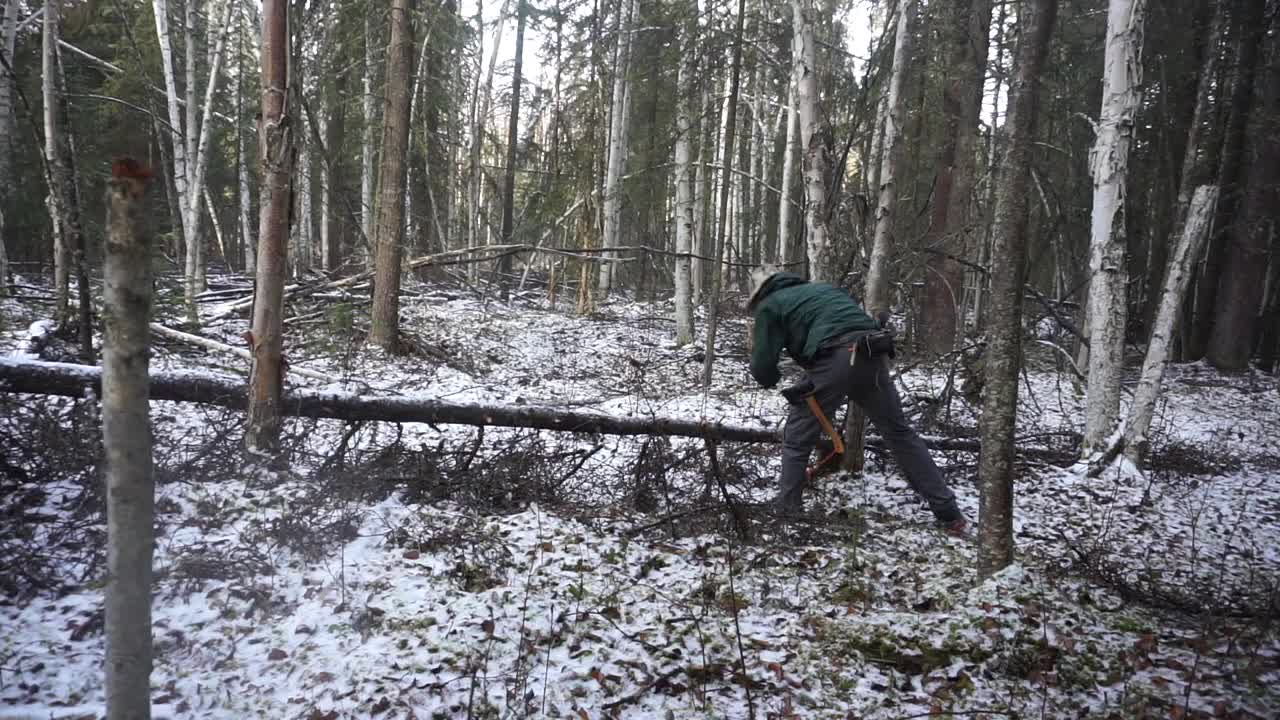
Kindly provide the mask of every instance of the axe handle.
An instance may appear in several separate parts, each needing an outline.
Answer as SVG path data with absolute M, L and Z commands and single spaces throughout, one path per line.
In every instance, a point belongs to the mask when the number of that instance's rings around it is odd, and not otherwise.
M 833 441 L 834 454 L 843 454 L 845 449 L 842 437 L 835 429 L 823 411 L 817 400 L 815 395 L 811 394 L 805 398 L 809 407 L 819 422 L 821 427 Z

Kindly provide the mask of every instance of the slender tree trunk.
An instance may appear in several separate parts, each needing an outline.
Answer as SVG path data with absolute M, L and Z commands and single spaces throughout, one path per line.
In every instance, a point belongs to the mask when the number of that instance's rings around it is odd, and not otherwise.
M 296 206 L 295 221 L 291 229 L 295 247 L 291 256 L 293 273 L 296 278 L 301 278 L 311 270 L 313 263 L 313 200 L 312 185 L 313 175 L 312 168 L 313 142 L 299 138 L 297 154 L 297 169 L 294 181 L 294 191 Z
M 1254 105 L 1250 113 L 1246 152 L 1250 159 L 1241 221 L 1233 228 L 1218 291 L 1216 315 L 1206 354 L 1207 360 L 1219 369 L 1233 371 L 1246 369 L 1257 341 L 1258 321 L 1264 298 L 1268 248 L 1272 236 L 1277 232 L 1276 208 L 1280 208 L 1280 48 L 1273 19 L 1264 50 L 1266 61 L 1259 74 Z
M 78 185 L 77 156 L 75 139 L 72 134 L 65 76 L 59 51 L 55 47 L 54 56 L 58 88 L 56 95 L 56 149 L 61 162 L 54 166 L 61 216 L 59 221 L 72 256 L 72 264 L 76 271 L 78 307 L 77 337 L 80 357 L 86 362 L 92 362 L 94 358 L 92 339 L 92 297 L 90 289 L 87 246 L 82 220 L 82 203 Z
M 943 20 L 951 47 L 943 98 L 946 128 L 935 174 L 934 201 L 930 229 L 925 238 L 926 247 L 939 253 L 928 255 L 925 279 L 924 326 L 923 341 L 927 352 L 938 355 L 951 351 L 954 346 L 963 304 L 964 267 L 958 260 L 965 252 L 976 163 L 975 146 L 987 57 L 991 10 L 990 0 L 948 0 Z
M 1125 185 L 1127 176 L 1129 152 L 1142 92 L 1141 46 L 1146 0 L 1109 0 L 1101 116 L 1096 128 L 1096 140 L 1090 156 L 1093 191 L 1088 309 L 1090 333 L 1090 355 L 1083 451 L 1086 457 L 1099 448 L 1114 431 L 1118 418 L 1127 314 L 1126 223 Z
M 346 72 L 340 71 L 334 79 L 334 86 L 329 98 L 324 130 L 325 143 L 329 156 L 321 165 L 321 204 L 322 234 L 321 241 L 324 269 L 329 272 L 335 272 L 342 264 L 342 243 L 343 229 L 342 216 L 335 204 L 336 185 L 342 171 L 341 150 L 345 137 L 345 116 Z
M 57 42 L 60 0 L 46 0 L 44 7 L 42 56 L 42 78 L 45 142 L 45 160 L 49 173 L 48 202 L 53 230 L 54 248 L 55 318 L 59 326 L 66 326 L 70 319 L 69 284 L 71 260 L 67 225 L 64 221 L 64 199 L 61 190 L 63 184 L 58 134 L 59 130 L 57 91 Z
M 838 280 L 838 270 L 835 266 L 833 243 L 828 231 L 826 185 L 830 162 L 827 152 L 825 125 L 820 117 L 816 57 L 815 18 L 812 0 L 792 0 L 793 20 L 792 50 L 795 57 L 795 68 L 799 114 L 800 144 L 805 154 L 804 183 L 806 203 L 807 251 L 810 279 L 820 282 L 833 282 Z
M 386 96 L 381 161 L 379 174 L 374 243 L 376 253 L 371 342 L 389 352 L 399 352 L 398 320 L 402 232 L 407 161 L 413 54 L 412 0 L 393 0 L 391 12 L 391 32 L 388 47 Z
M 263 0 L 261 29 L 262 67 L 261 77 L 262 95 L 259 125 L 259 157 L 262 164 L 260 198 L 260 222 L 257 249 L 257 267 L 251 343 L 253 354 L 250 376 L 246 446 L 253 453 L 272 454 L 278 448 L 281 425 L 281 397 L 284 368 L 282 362 L 282 332 L 283 294 L 287 241 L 289 235 L 290 183 L 293 171 L 292 126 L 285 101 L 289 94 L 288 58 L 289 52 L 288 3 L 284 0 Z
M 187 157 L 195 159 L 190 163 L 189 204 L 186 210 L 190 217 L 184 224 L 192 229 L 187 245 L 186 274 L 189 312 L 194 312 L 194 296 L 206 288 L 206 266 L 203 240 L 200 234 L 200 222 L 206 174 L 209 161 L 210 127 L 214 101 L 230 28 L 231 14 L 235 4 L 227 0 L 222 22 L 218 27 L 218 37 L 213 53 L 199 126 L 188 124 L 188 147 L 194 147 L 193 153 Z M 188 121 L 196 116 L 194 69 L 188 67 Z M 197 0 L 186 0 L 188 8 L 188 62 L 192 61 L 193 51 L 191 47 L 194 18 L 191 8 Z M 193 315 L 192 321 L 199 321 Z
M 1203 185 L 1196 189 L 1183 218 L 1179 220 L 1181 234 L 1169 262 L 1160 303 L 1152 329 L 1141 375 L 1127 424 L 1124 441 L 1127 455 L 1134 464 L 1140 462 L 1147 452 L 1149 430 L 1171 348 L 1173 336 L 1193 269 L 1193 260 L 1199 253 L 1210 226 L 1218 194 L 1217 186 Z
M 892 67 L 885 101 L 887 110 L 884 121 L 874 238 L 864 293 L 864 305 L 873 313 L 890 310 L 892 302 L 890 291 L 888 266 L 896 200 L 898 163 L 901 152 L 901 130 L 904 119 L 906 97 L 903 91 L 911 50 L 913 16 L 916 11 L 916 0 L 899 0 L 899 5 Z
M 174 194 L 178 207 L 179 221 L 186 252 L 190 254 L 193 232 L 187 224 L 190 218 L 187 209 L 190 202 L 190 177 L 189 162 L 194 161 L 188 151 L 187 137 L 195 132 L 195 128 L 187 128 L 184 133 L 183 115 L 180 105 L 172 47 L 172 35 L 170 31 L 167 0 L 152 0 L 165 84 L 172 156 Z M 189 300 L 195 295 L 188 286 L 185 291 Z
M 676 342 L 679 347 L 693 342 L 694 321 L 691 279 L 691 258 L 694 236 L 694 189 L 695 173 L 691 160 L 691 148 L 694 123 L 697 59 L 696 16 L 684 22 L 681 58 L 677 81 L 677 111 L 675 149 L 675 172 L 676 194 L 675 221 L 676 251 L 674 287 L 675 297 Z M 684 10 L 696 15 L 696 3 Z
M 1166 250 L 1181 241 L 1193 193 L 1199 185 L 1209 182 L 1211 152 L 1210 148 L 1217 138 L 1215 127 L 1217 114 L 1212 112 L 1216 94 L 1221 93 L 1221 79 L 1218 72 L 1219 61 L 1222 55 L 1222 39 L 1226 31 L 1227 13 L 1226 2 L 1220 0 L 1215 3 L 1210 32 L 1205 44 L 1204 57 L 1197 86 L 1196 98 L 1189 125 L 1181 168 L 1181 175 L 1174 206 L 1170 234 L 1164 245 Z M 1147 298 L 1155 307 L 1144 308 L 1144 316 L 1155 324 L 1154 317 L 1165 300 L 1168 282 L 1161 283 L 1166 290 L 1157 297 L 1154 284 L 1160 282 L 1166 267 L 1156 267 L 1154 272 L 1148 272 L 1147 282 L 1153 284 Z M 1189 261 L 1193 267 L 1197 263 L 1200 246 L 1197 242 L 1196 252 Z M 1163 253 L 1150 252 L 1149 256 L 1154 259 Z
M 362 130 L 361 161 L 361 226 L 362 242 L 367 248 L 367 259 L 371 264 L 374 254 L 373 241 L 375 177 L 376 136 L 377 120 L 377 97 L 374 92 L 376 65 L 376 58 L 373 13 L 368 13 L 365 17 L 364 74 L 362 80 L 363 125 Z
M 5 213 L 14 183 L 12 175 L 14 116 L 12 99 L 13 95 L 13 77 L 6 71 L 0 74 L 0 296 L 7 294 L 9 282 L 9 269 L 5 238 Z M 18 7 L 17 0 L 6 0 L 3 9 L 3 19 L 0 25 L 0 51 L 9 67 L 15 69 L 15 54 Z
M 992 302 L 988 326 L 983 407 L 979 422 L 982 447 L 979 464 L 980 511 L 979 532 L 979 574 L 986 577 L 1013 562 L 1013 493 L 1016 415 L 1019 371 L 1022 365 L 1022 303 L 1026 274 L 1028 206 L 1027 195 L 1030 177 L 1031 151 L 1037 120 L 1040 77 L 1057 9 L 1057 0 L 1026 0 L 1020 8 L 1020 41 L 1014 66 L 1017 70 L 1010 91 L 1010 109 L 1007 117 L 1008 143 L 994 211 L 993 258 L 1000 259 L 992 265 Z
M 517 20 L 516 53 L 514 59 L 511 102 L 509 117 L 503 195 L 502 241 L 505 245 L 513 243 L 514 217 L 515 169 L 517 158 L 517 147 L 519 140 L 519 117 L 520 111 L 523 53 L 526 17 L 526 6 L 524 0 L 517 0 Z M 506 255 L 499 260 L 499 275 L 500 297 L 505 303 L 509 298 L 509 277 L 511 270 L 511 255 Z
M 637 0 L 624 0 L 618 24 L 616 59 L 614 65 L 614 73 L 608 156 L 603 205 L 603 222 L 602 249 L 620 245 L 622 192 L 623 175 L 625 171 L 630 123 L 627 100 L 630 92 L 630 62 L 633 19 Z M 603 299 L 610 294 L 615 263 L 599 263 L 599 297 Z
M 701 109 L 697 121 L 699 143 L 696 164 L 694 195 L 694 225 L 691 247 L 698 256 L 691 259 L 691 279 L 693 302 L 696 304 L 702 301 L 704 290 L 705 267 L 701 256 L 706 256 L 707 196 L 709 148 L 715 144 L 708 136 L 708 120 L 711 107 L 710 91 L 706 79 L 701 77 Z
M 152 473 L 152 438 L 149 415 L 149 331 L 152 279 L 150 238 L 142 231 L 142 200 L 151 172 L 131 160 L 117 160 L 109 183 L 104 303 L 106 315 L 102 375 L 103 446 L 106 455 L 108 536 L 104 623 L 106 639 L 105 684 L 108 720 L 147 720 L 150 716 L 150 677 L 152 666 L 151 600 L 154 510 L 154 483 Z
M 1236 59 L 1229 83 L 1229 108 L 1217 173 L 1217 183 L 1220 189 L 1219 203 L 1196 284 L 1193 316 L 1184 339 L 1182 358 L 1188 361 L 1201 360 L 1205 355 L 1215 316 L 1217 297 L 1228 244 L 1238 219 L 1243 191 L 1241 180 L 1244 176 L 1244 150 L 1246 131 L 1254 98 L 1253 90 L 1259 59 L 1259 50 L 1266 28 L 1264 21 L 1267 0 L 1248 0 L 1234 7 L 1232 12 L 1236 38 Z
M 715 356 L 715 346 L 722 281 L 719 265 L 723 260 L 724 240 L 730 197 L 728 176 L 732 169 L 735 123 L 740 81 L 745 8 L 745 0 L 739 0 L 737 13 L 728 98 L 728 115 L 725 127 L 723 172 L 726 180 L 721 187 L 717 215 L 715 246 L 712 257 L 716 265 L 712 267 L 712 286 L 707 311 L 707 326 L 703 373 L 703 391 L 710 387 Z

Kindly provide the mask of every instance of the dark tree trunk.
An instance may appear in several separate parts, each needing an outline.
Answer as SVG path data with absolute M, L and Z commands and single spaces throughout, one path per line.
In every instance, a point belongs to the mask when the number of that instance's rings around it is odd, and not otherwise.
M 503 208 L 501 237 L 504 244 L 512 244 L 514 209 L 515 172 L 517 153 L 520 105 L 523 46 L 526 22 L 526 7 L 523 0 L 517 0 L 517 29 L 512 86 L 512 94 L 508 125 L 508 137 L 503 192 Z M 511 255 L 504 255 L 499 261 L 498 273 L 499 277 L 500 297 L 505 303 L 509 298 L 509 278 L 511 271 Z
M 944 354 L 954 347 L 963 292 L 964 269 L 958 258 L 965 252 L 976 163 L 976 139 L 989 41 L 991 0 L 948 0 L 939 17 L 950 46 L 943 100 L 945 124 L 941 150 L 937 163 L 933 210 L 925 245 L 929 252 L 925 282 L 923 346 L 930 354 Z
M 1229 240 L 1236 222 L 1241 202 L 1246 128 L 1254 98 L 1253 91 L 1262 37 L 1265 33 L 1264 18 L 1267 0 L 1246 0 L 1232 9 L 1232 33 L 1236 39 L 1235 63 L 1231 75 L 1228 115 L 1219 162 L 1217 182 L 1220 189 L 1220 197 L 1213 230 L 1204 253 L 1204 260 L 1197 281 L 1189 322 L 1184 324 L 1182 360 L 1197 361 L 1205 356 L 1209 339 L 1213 328 L 1220 280 Z
M 1266 259 L 1272 233 L 1276 232 L 1277 209 L 1280 205 L 1280 51 L 1280 44 L 1272 33 L 1265 44 L 1266 61 L 1259 74 L 1254 105 L 1251 111 L 1247 141 L 1248 170 L 1246 192 L 1241 219 L 1231 233 L 1216 303 L 1215 322 L 1205 356 L 1215 367 L 1225 370 L 1242 370 L 1246 368 L 1255 346 L 1267 267 Z
M 326 225 L 324 233 L 325 247 L 322 252 L 325 271 L 335 272 L 343 263 L 342 251 L 344 226 L 343 215 L 339 208 L 339 178 L 346 166 L 340 161 L 343 156 L 341 151 L 346 132 L 345 104 L 348 73 L 344 70 L 338 73 L 334 79 L 324 141 L 328 156 L 320 161 L 327 164 L 327 187 L 321 190 L 327 195 L 326 214 L 322 220 Z
M 1027 0 L 1019 9 L 1020 40 L 1015 63 L 1016 75 L 1010 89 L 1010 110 L 1007 118 L 1008 144 L 997 191 L 992 244 L 991 305 L 987 328 L 989 343 L 986 353 L 985 380 L 980 428 L 982 447 L 979 468 L 980 505 L 979 574 L 988 576 L 1013 562 L 1013 492 L 1015 441 L 1014 436 L 1018 389 L 1018 374 L 1021 367 L 1022 309 L 1026 269 L 1029 170 L 1038 108 L 1039 77 L 1047 51 L 1058 0 Z
M 371 336 L 370 341 L 389 352 L 399 352 L 398 319 L 404 201 L 404 190 L 406 178 L 413 55 L 412 0 L 393 0 L 391 11 L 391 32 L 388 46 L 386 98 L 374 227 L 375 273 Z

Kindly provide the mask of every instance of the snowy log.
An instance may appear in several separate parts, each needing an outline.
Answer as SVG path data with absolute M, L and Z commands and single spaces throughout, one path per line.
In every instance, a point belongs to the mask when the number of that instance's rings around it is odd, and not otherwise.
M 295 388 L 286 390 L 282 398 L 283 414 L 290 416 L 365 421 L 410 422 L 437 424 L 489 425 L 562 431 L 627 435 L 670 435 L 758 443 L 780 443 L 780 435 L 773 430 L 663 417 L 623 417 L 534 406 L 497 406 L 456 403 L 419 396 L 373 397 L 344 392 Z M 93 366 L 0 358 L 0 391 L 82 397 L 89 392 L 100 392 L 101 369 Z M 156 372 L 151 374 L 150 399 L 210 404 L 236 409 L 246 408 L 246 385 L 241 379 L 204 373 L 182 372 Z
M 667 417 L 624 417 L 541 406 L 502 406 L 456 403 L 420 396 L 375 397 L 346 392 L 296 388 L 285 390 L 281 409 L 286 416 L 349 420 L 495 426 L 618 435 L 676 436 L 740 442 L 778 444 L 782 436 L 777 430 Z M 0 392 L 39 394 L 80 397 L 99 392 L 101 372 L 97 366 L 35 361 L 0 357 Z M 150 399 L 208 404 L 235 409 L 246 408 L 246 387 L 242 379 L 201 372 L 152 372 L 150 380 Z M 979 452 L 979 442 L 964 438 L 924 437 L 926 445 L 934 451 Z M 1054 461 L 1068 459 L 1069 454 L 1049 449 L 1023 447 L 1018 452 L 1025 457 Z M 883 440 L 870 436 L 865 445 L 883 449 Z

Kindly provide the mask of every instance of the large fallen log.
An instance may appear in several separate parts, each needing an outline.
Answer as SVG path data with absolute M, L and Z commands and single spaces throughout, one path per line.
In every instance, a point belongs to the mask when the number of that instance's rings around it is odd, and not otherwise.
M 597 434 L 675 436 L 739 442 L 775 444 L 782 442 L 779 430 L 657 416 L 625 417 L 542 406 L 500 406 L 459 403 L 412 395 L 389 397 L 369 396 L 348 392 L 293 387 L 285 390 L 281 410 L 286 416 L 344 420 L 510 427 Z M 95 366 L 0 358 L 0 392 L 82 397 L 100 393 L 101 369 Z M 245 409 L 247 390 L 243 379 L 203 372 L 151 372 L 150 397 L 155 400 L 201 403 L 236 409 Z M 941 451 L 978 452 L 980 443 L 972 439 L 924 437 L 929 448 Z M 1052 460 L 1070 459 L 1070 453 L 1039 448 L 1020 448 L 1022 455 Z M 867 447 L 883 448 L 883 440 L 870 436 Z

